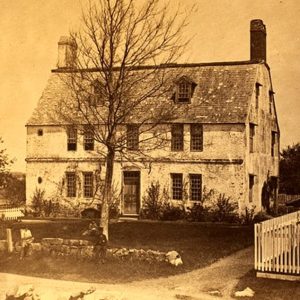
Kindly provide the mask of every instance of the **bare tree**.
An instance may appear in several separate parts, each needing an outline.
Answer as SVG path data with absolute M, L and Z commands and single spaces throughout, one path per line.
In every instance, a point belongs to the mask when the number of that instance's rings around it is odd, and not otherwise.
M 105 175 L 101 219 L 101 225 L 104 229 L 104 233 L 108 236 L 108 206 L 109 200 L 112 196 L 113 174 L 116 155 L 130 161 L 138 155 L 150 158 L 149 150 L 164 146 L 168 135 L 161 124 L 170 122 L 174 117 L 176 106 L 170 104 L 170 99 L 174 91 L 174 80 L 179 76 L 178 70 L 172 69 L 172 63 L 180 58 L 188 42 L 183 33 L 188 21 L 187 15 L 179 10 L 169 14 L 170 4 L 162 5 L 159 0 L 148 0 L 141 4 L 134 0 L 98 0 L 89 2 L 89 6 L 82 16 L 82 25 L 79 30 L 71 32 L 71 36 L 73 43 L 73 50 L 69 64 L 70 68 L 61 72 L 60 76 L 69 89 L 70 99 L 61 102 L 57 110 L 64 118 L 66 124 L 71 124 L 83 131 L 89 131 L 94 140 L 103 146 L 98 151 L 99 158 L 103 159 L 105 163 Z M 139 135 L 138 146 L 128 144 L 128 140 L 136 133 Z

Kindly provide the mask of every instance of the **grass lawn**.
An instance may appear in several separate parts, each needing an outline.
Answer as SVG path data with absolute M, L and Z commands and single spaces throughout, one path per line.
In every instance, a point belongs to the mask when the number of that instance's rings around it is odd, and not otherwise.
M 235 289 L 240 291 L 248 287 L 255 291 L 255 296 L 252 298 L 247 297 L 243 297 L 244 300 L 250 300 L 248 299 L 259 300 L 296 300 L 300 299 L 300 286 L 299 282 L 286 281 L 282 280 L 268 279 L 260 278 L 256 278 L 256 272 L 253 270 L 248 273 L 242 278 L 240 280 Z
M 120 247 L 150 249 L 164 251 L 176 250 L 181 254 L 184 265 L 176 268 L 163 263 L 151 263 L 132 261 L 121 261 L 114 258 L 109 259 L 104 265 L 98 266 L 92 261 L 83 260 L 79 261 L 70 257 L 46 257 L 40 254 L 36 254 L 23 261 L 18 260 L 16 254 L 0 256 L 1 271 L 14 273 L 64 279 L 112 283 L 119 282 L 124 282 L 177 274 L 205 266 L 240 249 L 247 247 L 253 243 L 253 231 L 251 227 L 234 226 L 219 224 L 185 223 L 176 222 L 128 222 L 114 223 L 110 225 L 110 236 L 109 247 Z M 81 234 L 87 227 L 88 221 L 79 220 L 77 221 L 54 221 L 46 223 L 30 223 L 26 224 L 37 241 L 44 237 L 81 238 Z M 21 223 L 12 224 L 14 239 L 19 229 L 25 225 Z M 0 228 L 0 239 L 5 238 L 5 230 Z

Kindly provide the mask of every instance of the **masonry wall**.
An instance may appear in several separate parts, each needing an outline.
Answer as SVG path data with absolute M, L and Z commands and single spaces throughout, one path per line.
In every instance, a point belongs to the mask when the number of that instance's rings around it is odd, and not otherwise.
M 246 125 L 246 134 L 248 147 L 246 148 L 245 159 L 246 172 L 245 176 L 247 179 L 247 188 L 249 194 L 249 174 L 254 175 L 254 196 L 253 203 L 249 203 L 249 205 L 254 205 L 258 211 L 262 209 L 262 203 L 261 199 L 262 193 L 262 188 L 265 181 L 270 177 L 279 177 L 279 156 L 280 134 L 278 126 L 274 99 L 270 102 L 270 93 L 273 89 L 270 78 L 269 72 L 265 65 L 261 65 L 258 69 L 257 82 L 261 85 L 258 100 L 256 99 L 255 86 L 253 86 L 253 95 L 251 99 L 250 112 L 248 117 L 248 121 Z M 255 129 L 254 142 L 254 149 L 253 153 L 250 153 L 249 148 L 250 138 L 249 140 L 250 130 L 250 124 L 254 124 Z M 276 134 L 276 142 L 274 146 L 274 152 L 272 157 L 271 151 L 272 145 L 272 132 Z
M 202 174 L 202 186 L 207 190 L 211 189 L 230 197 L 242 207 L 246 201 L 245 188 L 246 190 L 244 158 L 246 141 L 244 124 L 203 124 L 203 151 L 195 152 L 190 152 L 190 124 L 184 124 L 184 151 L 176 152 L 170 151 L 170 144 L 163 149 L 152 151 L 151 156 L 156 159 L 151 163 L 147 161 L 142 162 L 137 159 L 137 163 L 121 162 L 118 157 L 114 170 L 114 183 L 116 191 L 121 195 L 123 170 L 139 170 L 141 174 L 141 185 L 140 189 L 141 201 L 152 181 L 159 181 L 162 187 L 167 188 L 171 193 L 171 173 L 182 173 L 184 181 L 188 183 L 188 174 Z M 65 175 L 67 171 L 73 171 L 77 173 L 78 194 L 75 199 L 65 199 L 75 204 L 82 202 L 91 203 L 91 199 L 84 199 L 82 195 L 83 172 L 95 172 L 101 168 L 100 177 L 104 180 L 105 168 L 101 162 L 99 168 L 99 156 L 96 151 L 84 151 L 82 143 L 82 136 L 78 137 L 77 151 L 67 151 L 67 137 L 65 129 L 55 126 L 27 126 L 27 172 L 26 189 L 27 203 L 31 203 L 32 197 L 36 188 L 45 189 L 45 197 L 59 197 L 66 198 L 66 182 Z M 37 131 L 43 129 L 43 135 L 39 136 Z

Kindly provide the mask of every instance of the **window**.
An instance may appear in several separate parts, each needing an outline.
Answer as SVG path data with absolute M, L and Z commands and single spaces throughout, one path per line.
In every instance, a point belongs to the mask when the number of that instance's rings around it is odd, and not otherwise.
M 261 84 L 260 83 L 256 83 L 256 108 L 260 107 L 259 106 L 259 102 L 260 90 Z
M 76 197 L 76 177 L 75 172 L 69 172 L 66 174 L 67 180 L 67 197 Z
M 254 175 L 249 175 L 249 203 L 253 202 L 254 198 L 254 179 L 255 179 Z
M 139 129 L 138 125 L 127 125 L 127 149 L 130 150 L 138 150 L 139 146 Z
M 184 140 L 183 129 L 184 129 L 183 124 L 173 124 L 172 126 L 171 133 L 172 137 L 171 138 L 171 150 L 174 151 L 183 151 Z
M 93 173 L 91 172 L 87 172 L 83 174 L 84 176 L 84 196 L 85 198 L 89 198 L 93 197 Z
M 172 199 L 177 200 L 182 200 L 183 196 L 183 178 L 182 174 L 176 173 L 172 174 L 171 173 L 172 185 Z
M 88 103 L 92 106 L 95 106 L 100 104 L 101 97 L 102 93 L 102 86 L 99 80 L 95 80 L 92 84 L 91 87 L 91 92 L 90 103 Z
M 42 129 L 38 129 L 37 133 L 39 137 L 40 136 L 43 136 L 43 130 Z
M 254 145 L 255 129 L 255 125 L 250 123 L 249 126 L 249 147 L 250 153 L 253 153 L 254 151 Z
M 277 137 L 277 133 L 273 131 L 272 130 L 271 139 L 271 156 L 274 157 L 275 155 L 275 149 Z
M 85 126 L 84 131 L 84 150 L 94 150 L 94 139 L 93 128 L 89 126 Z
M 274 98 L 274 92 L 273 91 L 269 91 L 269 113 L 272 114 L 272 109 Z
M 190 200 L 195 201 L 199 201 L 201 200 L 202 192 L 202 175 L 200 174 L 191 174 L 189 175 L 190 191 Z
M 77 130 L 76 128 L 70 127 L 67 132 L 67 150 L 70 151 L 76 151 L 77 149 Z
M 177 102 L 180 103 L 189 103 L 191 99 L 191 83 L 185 80 L 183 80 L 179 82 L 177 88 Z
M 200 124 L 191 124 L 190 127 L 190 137 L 191 135 L 190 147 L 191 151 L 203 151 L 203 126 Z

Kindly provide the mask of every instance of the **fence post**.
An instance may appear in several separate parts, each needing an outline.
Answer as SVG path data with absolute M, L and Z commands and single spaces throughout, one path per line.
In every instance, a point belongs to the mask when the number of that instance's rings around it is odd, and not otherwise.
M 9 253 L 13 252 L 13 247 L 12 236 L 12 232 L 11 228 L 7 228 L 6 230 L 7 238 L 7 248 Z

